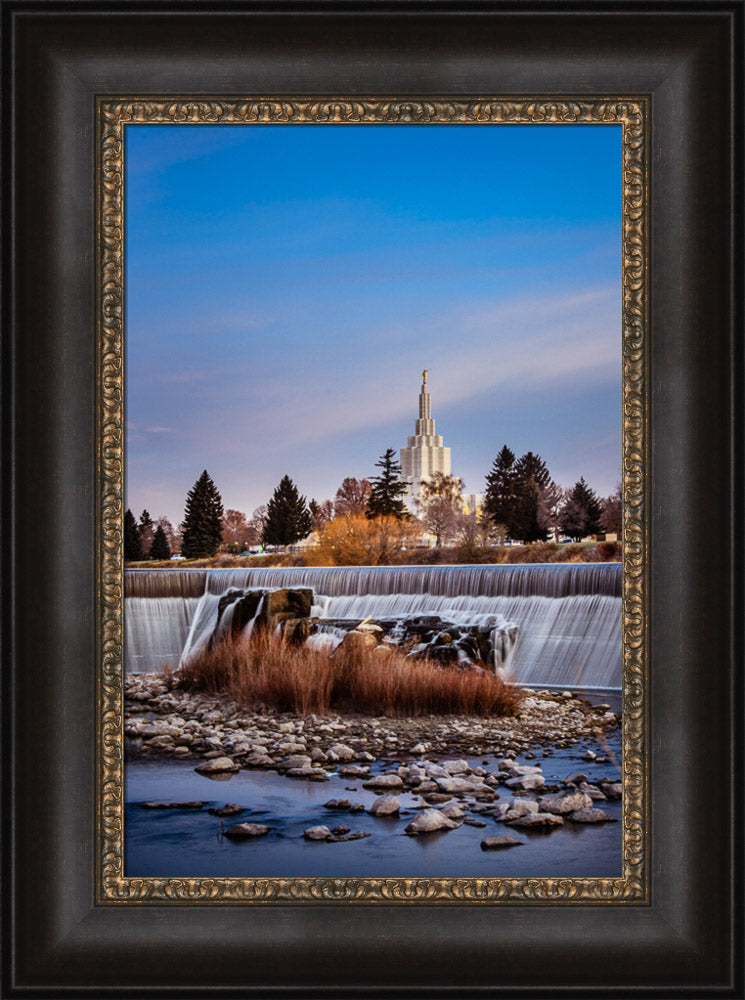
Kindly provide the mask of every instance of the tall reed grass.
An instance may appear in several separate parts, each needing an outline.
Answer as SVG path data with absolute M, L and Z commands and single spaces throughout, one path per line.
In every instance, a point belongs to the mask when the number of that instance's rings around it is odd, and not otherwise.
M 488 716 L 514 715 L 519 707 L 521 691 L 498 676 L 484 671 L 453 669 L 425 660 L 412 660 L 399 651 L 382 647 L 364 648 L 359 644 L 343 644 L 331 652 L 293 645 L 261 632 L 248 639 L 243 637 L 228 639 L 193 657 L 177 674 L 179 686 L 194 690 L 225 694 L 246 707 L 264 706 L 300 714 L 326 714 L 331 711 L 347 711 L 373 715 L 410 716 L 450 714 Z

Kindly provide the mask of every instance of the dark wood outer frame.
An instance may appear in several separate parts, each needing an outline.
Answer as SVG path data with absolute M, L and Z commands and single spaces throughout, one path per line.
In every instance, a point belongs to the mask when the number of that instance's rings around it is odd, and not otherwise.
M 738 800 L 734 783 L 742 752 L 741 587 L 742 545 L 737 533 L 742 492 L 742 296 L 734 277 L 742 264 L 741 175 L 742 1 L 680 5 L 421 5 L 356 9 L 351 5 L 277 7 L 43 3 L 3 2 L 4 68 L 12 74 L 4 98 L 5 244 L 3 501 L 4 617 L 7 657 L 3 673 L 5 790 L 3 996 L 162 995 L 560 995 L 565 994 L 742 996 L 742 871 L 735 849 Z M 650 388 L 650 649 L 651 905 L 427 907 L 106 907 L 94 905 L 95 727 L 95 436 L 94 97 L 120 93 L 471 94 L 638 94 L 652 97 Z

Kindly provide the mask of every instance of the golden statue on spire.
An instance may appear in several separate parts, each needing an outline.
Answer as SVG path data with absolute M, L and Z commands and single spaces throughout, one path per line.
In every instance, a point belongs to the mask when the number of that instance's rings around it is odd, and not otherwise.
M 427 380 L 427 374 L 430 369 L 423 369 L 422 374 L 423 384 L 426 384 Z

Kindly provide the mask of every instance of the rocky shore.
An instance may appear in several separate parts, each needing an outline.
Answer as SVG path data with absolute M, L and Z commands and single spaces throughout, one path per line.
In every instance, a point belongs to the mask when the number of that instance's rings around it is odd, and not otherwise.
M 158 752 L 185 758 L 211 759 L 228 756 L 240 767 L 291 770 L 293 757 L 310 757 L 310 770 L 324 772 L 324 768 L 354 761 L 366 765 L 377 759 L 493 754 L 507 756 L 535 752 L 550 755 L 553 747 L 565 747 L 592 737 L 601 743 L 605 732 L 620 724 L 620 717 L 606 704 L 594 705 L 570 692 L 536 691 L 525 696 L 516 717 L 492 717 L 426 716 L 415 718 L 373 717 L 358 715 L 300 716 L 272 711 L 250 712 L 228 699 L 174 688 L 165 674 L 129 674 L 125 682 L 125 735 L 141 746 L 141 752 Z
M 490 719 L 465 717 L 373 718 L 359 715 L 299 716 L 271 711 L 251 712 L 227 699 L 174 688 L 167 676 L 152 674 L 126 677 L 125 731 L 130 754 L 161 755 L 192 762 L 199 773 L 219 779 L 243 769 L 271 770 L 292 779 L 325 782 L 331 771 L 378 795 L 370 806 L 349 800 L 329 800 L 329 811 L 396 816 L 401 806 L 397 796 L 410 793 L 420 802 L 418 814 L 405 829 L 409 835 L 456 828 L 464 823 L 481 827 L 485 818 L 519 828 L 551 830 L 568 820 L 575 823 L 602 823 L 612 818 L 600 808 L 603 801 L 621 798 L 621 782 L 614 755 L 606 756 L 607 738 L 620 724 L 620 717 L 605 704 L 594 705 L 570 692 L 532 691 L 523 698 L 517 716 Z M 556 749 L 590 743 L 581 757 L 594 765 L 608 763 L 608 774 L 593 782 L 577 771 L 552 780 L 544 776 L 540 758 L 551 758 Z M 344 840 L 356 837 L 345 827 L 317 827 L 310 839 Z M 521 842 L 505 838 L 485 838 L 483 850 L 511 847 Z M 244 823 L 234 829 L 234 837 L 262 836 L 267 832 Z M 496 758 L 491 768 L 473 764 L 473 757 Z M 168 808 L 168 803 L 145 803 L 151 808 Z M 531 763 L 517 764 L 517 756 Z

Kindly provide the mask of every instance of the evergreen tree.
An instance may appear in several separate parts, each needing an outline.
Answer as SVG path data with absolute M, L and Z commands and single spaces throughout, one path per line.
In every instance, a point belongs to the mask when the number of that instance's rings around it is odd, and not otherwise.
M 312 519 L 305 498 L 300 496 L 297 488 L 289 477 L 285 475 L 275 490 L 268 504 L 262 535 L 263 544 L 286 546 L 291 545 L 307 536 L 312 531 Z
M 152 543 L 153 538 L 154 526 L 152 519 L 147 509 L 143 509 L 139 522 L 139 529 L 141 548 L 143 553 L 149 558 L 149 553 Z
M 486 488 L 484 502 L 484 512 L 494 526 L 504 525 L 508 534 L 512 536 L 512 529 L 514 525 L 516 501 L 515 490 L 515 455 L 505 444 L 496 457 L 491 470 L 486 478 Z
M 573 491 L 570 491 L 560 516 L 559 525 L 562 532 L 576 541 L 580 541 L 587 533 L 586 529 L 587 525 L 587 515 L 585 510 L 576 500 L 573 495 Z
M 223 527 L 223 507 L 221 497 L 215 485 L 205 469 L 186 497 L 181 553 L 186 559 L 208 557 L 216 554 L 221 544 Z
M 547 534 L 541 518 L 541 495 L 551 481 L 549 471 L 540 456 L 529 451 L 518 460 L 514 468 L 514 519 L 512 525 L 512 536 L 527 543 L 546 540 Z
M 137 561 L 143 558 L 141 542 L 139 529 L 136 521 L 130 509 L 127 509 L 124 519 L 124 559 L 127 561 Z
M 561 530 L 576 540 L 581 540 L 584 536 L 595 534 L 600 530 L 601 505 L 597 496 L 582 477 L 568 494 L 566 503 L 561 516 L 560 524 Z
M 163 527 L 159 525 L 154 531 L 153 538 L 149 553 L 149 558 L 155 560 L 165 560 L 170 559 L 171 551 L 167 537 Z
M 601 526 L 601 521 L 602 509 L 600 501 L 597 495 L 588 485 L 583 477 L 576 483 L 572 492 L 575 500 L 585 511 L 587 516 L 586 534 L 590 535 L 599 533 Z
M 380 475 L 370 479 L 371 490 L 366 509 L 366 516 L 370 519 L 380 516 L 392 516 L 400 520 L 408 519 L 409 514 L 402 498 L 406 490 L 406 484 L 402 477 L 401 465 L 395 459 L 395 452 L 394 448 L 388 448 L 375 465 L 383 470 Z

